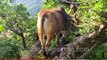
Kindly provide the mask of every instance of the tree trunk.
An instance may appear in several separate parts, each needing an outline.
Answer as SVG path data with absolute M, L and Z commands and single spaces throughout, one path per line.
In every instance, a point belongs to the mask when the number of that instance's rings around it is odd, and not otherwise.
M 25 38 L 22 32 L 20 35 L 22 39 L 22 44 L 24 49 L 28 48 L 26 46 Z

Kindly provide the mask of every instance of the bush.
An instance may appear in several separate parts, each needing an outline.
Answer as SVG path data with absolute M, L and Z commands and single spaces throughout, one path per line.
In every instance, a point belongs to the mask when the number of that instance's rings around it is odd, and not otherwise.
M 5 38 L 5 39 L 0 40 L 0 58 L 20 58 L 19 51 L 19 47 L 15 44 L 18 43 L 14 40 L 9 38 Z

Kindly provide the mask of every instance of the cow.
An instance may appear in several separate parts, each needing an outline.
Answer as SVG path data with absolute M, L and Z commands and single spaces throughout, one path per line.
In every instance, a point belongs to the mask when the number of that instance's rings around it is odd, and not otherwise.
M 50 9 L 42 10 L 38 13 L 37 28 L 37 29 L 39 40 L 41 44 L 42 48 L 47 48 L 50 44 L 51 41 L 53 37 L 59 33 L 64 32 L 62 31 L 66 31 L 67 27 L 68 22 L 67 24 L 67 18 L 70 17 L 68 14 L 67 15 L 63 7 L 58 7 L 56 8 Z M 45 38 L 45 36 L 47 40 L 46 41 L 44 40 Z M 61 36 L 66 36 L 64 34 Z

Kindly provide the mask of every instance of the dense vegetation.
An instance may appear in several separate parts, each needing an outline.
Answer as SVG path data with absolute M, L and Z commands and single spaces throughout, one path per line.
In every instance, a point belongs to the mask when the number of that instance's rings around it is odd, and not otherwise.
M 24 55 L 28 54 L 30 53 L 25 51 L 29 51 L 31 48 L 31 47 L 37 39 L 37 35 L 36 26 L 37 17 L 33 18 L 29 18 L 30 14 L 26 12 L 26 8 L 22 5 L 24 4 L 14 5 L 16 4 L 12 5 L 9 3 L 14 1 L 12 0 L 0 0 L 0 34 L 1 32 L 0 37 L 0 52 L 4 52 L 1 54 L 0 53 L 0 58 L 18 58 Z M 75 14 L 76 14 L 76 15 L 80 20 L 80 22 L 78 26 L 77 25 L 78 31 L 75 32 L 69 31 L 70 32 L 66 38 L 68 40 L 72 42 L 72 41 L 75 36 L 75 35 L 72 34 L 75 33 L 80 33 L 82 35 L 86 35 L 92 32 L 93 31 L 95 26 L 100 24 L 102 22 L 107 20 L 107 0 L 77 0 L 77 2 L 74 2 L 76 5 L 78 9 L 77 10 Z M 44 0 L 41 7 L 41 10 L 46 9 L 52 8 L 60 6 L 63 6 L 67 13 L 69 13 L 69 8 L 65 5 L 67 4 L 64 4 L 58 0 Z M 103 55 L 103 54 L 107 54 L 107 43 L 105 43 L 95 48 L 89 57 L 89 58 L 93 59 L 94 58 L 104 58 Z M 56 43 L 54 41 L 51 47 Z M 9 33 L 9 35 L 7 34 L 4 33 Z M 107 56 L 106 57 L 107 59 Z

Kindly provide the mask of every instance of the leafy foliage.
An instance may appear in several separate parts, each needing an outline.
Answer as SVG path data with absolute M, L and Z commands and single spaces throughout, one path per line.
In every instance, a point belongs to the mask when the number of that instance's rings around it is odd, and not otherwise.
M 8 29 L 12 31 L 18 35 L 18 39 L 21 40 L 21 39 L 28 40 L 32 40 L 30 39 L 35 37 L 34 36 L 36 33 L 36 24 L 35 26 L 36 23 L 35 18 L 29 18 L 29 13 L 26 12 L 27 9 L 23 6 L 23 4 L 16 5 L 12 5 L 10 2 L 9 4 L 7 0 L 2 2 L 5 2 L 0 4 L 0 8 L 4 8 L 0 10 L 0 12 L 1 20 L 0 20 L 2 23 L 1 22 L 2 27 L 1 25 L 1 30 L 3 30 L 2 26 L 5 26 L 3 27 L 7 30 Z M 36 39 L 31 39 L 34 40 Z
M 77 14 L 81 19 L 81 22 L 79 26 L 78 26 L 80 29 L 80 33 L 83 34 L 87 34 L 93 31 L 94 26 L 99 24 L 101 21 L 105 21 L 106 19 L 105 18 L 107 17 L 103 17 L 101 16 L 102 12 L 106 12 L 106 8 L 107 9 L 105 5 L 107 4 L 107 1 L 105 0 L 88 0 L 90 1 L 84 0 L 79 0 L 81 3 L 79 7 L 78 5 L 78 9 Z M 82 13 L 81 14 L 81 12 L 82 12 Z
M 2 58 L 14 58 L 19 56 L 17 54 L 17 56 L 15 55 L 13 55 L 11 54 L 16 52 L 16 55 L 17 53 L 17 49 L 18 51 L 17 45 L 15 49 L 15 44 L 9 45 L 9 43 L 14 42 L 14 40 L 18 41 L 16 44 L 21 48 L 20 51 L 23 50 L 22 46 L 25 45 L 26 48 L 29 49 L 30 49 L 33 43 L 35 43 L 34 39 L 35 41 L 37 37 L 36 32 L 36 18 L 31 18 L 29 17 L 29 13 L 27 13 L 26 9 L 23 4 L 19 4 L 19 5 L 12 4 L 13 0 L 0 0 L 0 32 L 1 32 L 5 31 L 10 30 L 14 32 L 13 36 L 12 38 L 14 39 L 7 38 L 3 40 L 6 40 L 3 42 L 0 41 L 2 43 L 6 43 L 7 41 L 7 44 L 3 44 L 9 46 L 10 50 L 12 50 L 12 52 L 7 50 L 6 53 L 2 53 L 6 55 L 4 56 L 3 54 Z M 24 44 L 21 44 L 22 43 L 24 42 Z M 2 39 L 1 36 L 0 39 Z
M 19 49 L 20 49 L 18 45 L 17 44 L 16 45 L 17 41 L 11 38 L 6 39 L 8 38 L 6 38 L 1 40 L 0 41 L 0 51 L 1 55 L 0 53 L 0 58 L 20 58 L 20 54 Z

